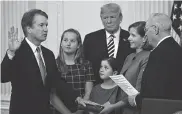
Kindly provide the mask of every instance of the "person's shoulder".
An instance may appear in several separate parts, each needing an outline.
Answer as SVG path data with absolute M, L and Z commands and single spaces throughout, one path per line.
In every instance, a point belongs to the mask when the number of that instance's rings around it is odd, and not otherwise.
M 47 51 L 52 51 L 50 50 L 44 46 L 42 45 L 41 44 L 41 49 Z
M 84 43 L 82 44 L 87 45 L 88 45 L 88 44 L 92 46 L 92 44 L 95 44 L 98 39 L 99 38 L 100 38 L 105 34 L 105 30 L 103 29 L 101 29 L 90 33 L 86 35 L 85 36 Z
M 129 36 L 129 32 L 127 30 L 121 29 L 120 33 L 123 35 Z
M 126 33 L 130 34 L 129 33 L 127 30 L 121 29 L 121 32 Z
M 49 53 L 54 53 L 49 49 L 47 48 L 42 45 L 41 44 L 41 48 L 44 52 Z
M 97 89 L 101 88 L 101 84 L 98 84 L 96 85 L 92 88 Z
M 127 58 L 128 59 L 133 58 L 135 55 L 135 53 L 132 53 L 128 55 Z
M 89 70 L 91 66 L 92 68 L 92 65 L 90 61 L 84 59 L 82 63 L 82 66 L 86 68 L 87 70 L 89 67 Z
M 149 58 L 150 52 L 151 51 L 141 51 L 137 56 L 138 59 L 143 60 L 147 60 Z
M 128 57 L 132 57 L 136 54 L 134 53 L 132 53 L 128 55 Z
M 92 92 L 92 93 L 98 91 L 100 91 L 101 85 L 102 84 L 98 84 L 94 86 L 93 85 Z
M 143 56 L 149 56 L 151 51 L 141 51 L 140 55 Z
M 180 47 L 180 45 L 175 41 L 173 37 L 170 37 L 166 39 L 166 45 L 165 45 L 167 50 L 167 47 L 169 51 L 171 48 L 172 52 L 173 50 L 178 51 L 182 51 L 182 47 Z M 164 40 L 163 42 L 165 42 Z M 162 43 L 162 42 L 161 41 L 161 43 Z
M 105 33 L 105 30 L 103 29 L 98 30 L 87 34 L 86 33 L 86 37 L 93 36 L 95 36 L 96 34 L 96 36 L 100 34 Z
M 128 47 L 130 44 L 128 40 L 129 35 L 130 36 L 129 32 L 123 29 L 120 29 L 120 39 L 122 39 L 125 43 L 125 45 L 126 43 Z
M 87 60 L 83 60 L 83 63 L 86 65 L 90 65 L 91 63 L 91 62 Z

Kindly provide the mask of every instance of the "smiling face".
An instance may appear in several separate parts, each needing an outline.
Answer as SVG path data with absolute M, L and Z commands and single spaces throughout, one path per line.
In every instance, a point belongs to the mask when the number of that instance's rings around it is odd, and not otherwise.
M 103 60 L 102 62 L 101 60 L 101 64 L 99 72 L 100 76 L 101 79 L 104 80 L 110 79 L 110 77 L 108 77 L 113 75 L 113 70 L 111 66 L 109 64 L 107 60 Z
M 130 43 L 130 47 L 134 49 L 141 49 L 143 45 L 144 39 L 144 38 L 139 35 L 135 27 L 131 27 L 129 31 L 130 35 L 128 39 L 128 40 Z
M 71 32 L 65 32 L 63 38 L 61 42 L 61 44 L 63 51 L 64 52 L 68 54 L 75 54 L 77 50 L 79 47 L 78 43 L 77 36 L 75 33 Z
M 48 19 L 44 16 L 38 14 L 37 13 L 34 17 L 32 24 L 32 25 L 31 27 L 27 27 L 28 29 L 28 37 L 30 37 L 32 42 L 36 45 L 38 45 L 42 42 L 46 40 L 48 31 L 47 25 L 48 27 Z

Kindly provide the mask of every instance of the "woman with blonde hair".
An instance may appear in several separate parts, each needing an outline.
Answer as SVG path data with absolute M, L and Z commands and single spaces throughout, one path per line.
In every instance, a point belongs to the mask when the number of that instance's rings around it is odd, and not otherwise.
M 79 93 L 79 97 L 81 97 L 86 100 L 88 100 L 90 96 L 90 92 L 91 92 L 93 86 L 94 76 L 91 63 L 88 61 L 84 59 L 83 52 L 83 47 L 81 38 L 80 34 L 77 30 L 73 29 L 67 29 L 69 30 L 65 30 L 62 35 L 60 45 L 59 54 L 56 60 L 58 68 L 58 69 L 60 72 L 60 77 L 67 81 L 66 82 L 66 83 L 72 86 L 72 87 L 75 92 L 76 93 L 74 94 Z M 57 89 L 58 96 L 61 98 L 66 106 L 71 112 L 75 112 L 76 111 L 76 107 L 69 106 L 70 102 L 67 102 L 65 99 L 70 100 L 72 95 L 62 95 L 65 93 L 61 93 L 62 92 L 61 90 Z M 60 92 L 60 94 L 59 95 L 59 90 Z M 75 102 L 73 101 L 72 101 L 71 102 Z

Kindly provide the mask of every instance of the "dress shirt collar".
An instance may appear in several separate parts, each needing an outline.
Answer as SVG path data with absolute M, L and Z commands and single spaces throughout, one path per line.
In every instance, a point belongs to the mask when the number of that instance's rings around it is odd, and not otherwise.
M 119 37 L 121 29 L 120 27 L 117 32 L 113 34 L 118 41 L 119 41 Z M 110 38 L 111 33 L 110 35 L 110 33 L 106 31 L 106 38 Z
M 151 52 L 156 48 L 157 48 L 160 43 L 166 39 L 172 36 L 169 36 L 171 35 L 167 36 L 163 38 L 158 42 L 156 47 L 151 50 Z
M 171 35 L 167 36 L 163 38 L 158 42 L 156 47 L 163 41 L 168 38 L 172 36 L 169 36 Z
M 27 37 L 25 39 L 31 48 L 34 54 L 36 52 L 36 48 L 39 47 L 40 47 L 42 46 L 37 46 L 35 45 L 30 41 L 29 40 Z M 40 49 L 41 52 L 41 48 Z

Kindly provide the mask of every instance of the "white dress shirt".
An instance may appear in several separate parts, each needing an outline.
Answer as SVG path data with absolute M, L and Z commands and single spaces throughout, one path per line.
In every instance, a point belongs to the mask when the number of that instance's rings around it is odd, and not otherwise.
M 119 43 L 120 37 L 120 27 L 117 32 L 113 34 L 115 36 L 114 41 L 115 48 L 114 52 L 114 56 L 112 57 L 116 58 L 118 50 Z M 111 38 L 110 36 L 111 34 L 110 33 L 106 31 L 106 38 L 107 44 L 108 44 Z
M 38 54 L 37 50 L 36 52 L 37 46 L 35 45 L 26 38 L 25 39 L 31 48 L 34 54 L 38 64 L 39 65 L 38 55 L 36 54 Z M 44 64 L 45 66 L 45 63 L 42 52 L 41 47 L 42 46 L 38 46 L 40 50 L 40 54 L 42 58 Z

